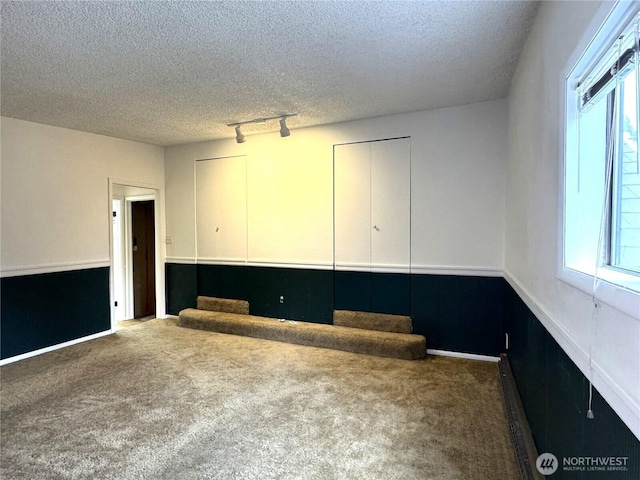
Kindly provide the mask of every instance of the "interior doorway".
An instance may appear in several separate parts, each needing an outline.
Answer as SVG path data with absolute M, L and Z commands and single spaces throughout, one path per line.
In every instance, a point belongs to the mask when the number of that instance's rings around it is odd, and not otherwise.
M 159 284 L 157 270 L 159 249 L 158 245 L 157 190 L 155 189 L 113 183 L 111 188 L 112 222 L 112 246 L 111 250 L 112 260 L 112 330 L 126 325 L 118 322 L 155 317 L 158 313 L 157 309 Z
M 131 201 L 131 213 L 132 236 L 131 240 L 133 261 L 132 262 L 134 318 L 139 319 L 155 315 L 155 241 L 154 200 Z

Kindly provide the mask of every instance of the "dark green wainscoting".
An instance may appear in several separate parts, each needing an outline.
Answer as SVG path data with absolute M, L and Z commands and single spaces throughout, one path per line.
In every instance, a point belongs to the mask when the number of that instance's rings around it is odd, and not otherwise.
M 402 315 L 411 315 L 411 275 L 399 273 L 378 273 L 343 271 L 336 271 L 334 277 L 335 287 L 335 310 L 344 310 L 367 311 Z
M 323 270 L 282 268 L 249 267 L 248 272 L 249 293 L 247 298 L 250 304 L 250 312 L 255 315 L 329 324 L 332 323 L 333 307 L 333 270 Z M 284 296 L 284 303 L 280 303 L 280 296 Z
M 195 308 L 196 302 L 198 280 L 197 275 L 197 265 L 192 264 L 165 263 L 165 283 L 166 309 L 168 314 L 177 315 L 182 309 L 189 308 Z
M 504 294 L 506 283 L 504 279 L 499 277 L 484 277 L 433 275 L 415 275 L 411 276 L 411 314 L 415 333 L 424 335 L 427 339 L 427 348 L 492 356 L 498 356 L 504 349 Z
M 0 311 L 1 358 L 4 359 L 105 331 L 110 329 L 109 284 L 109 267 L 2 278 L 0 285 L 2 301 Z
M 167 312 L 176 316 L 182 308 L 195 306 L 195 295 L 202 295 L 249 300 L 251 314 L 277 318 L 283 318 L 331 324 L 333 309 L 343 309 L 412 315 L 415 333 L 426 335 L 428 348 L 495 356 L 502 352 L 504 341 L 504 295 L 506 284 L 503 278 L 355 272 L 288 268 L 206 265 L 166 264 Z M 280 296 L 284 296 L 284 303 L 280 303 Z
M 223 298 L 249 300 L 251 314 L 275 318 L 283 318 L 322 323 L 331 323 L 333 308 L 333 272 L 328 270 L 214 265 L 192 265 L 167 263 L 166 267 L 167 295 L 167 313 L 177 315 L 182 308 L 195 307 L 197 295 L 211 296 Z M 280 296 L 284 297 L 281 304 Z
M 560 469 L 550 477 L 556 480 L 623 480 L 640 478 L 640 442 L 594 388 L 592 407 L 595 419 L 586 419 L 589 395 L 589 383 L 587 379 L 511 287 L 507 284 L 505 309 L 506 317 L 505 326 L 510 338 L 508 356 L 535 442 L 539 453 L 548 452 L 553 454 L 562 462 L 562 457 L 627 457 L 628 470 L 624 472 L 580 471 L 564 471 Z

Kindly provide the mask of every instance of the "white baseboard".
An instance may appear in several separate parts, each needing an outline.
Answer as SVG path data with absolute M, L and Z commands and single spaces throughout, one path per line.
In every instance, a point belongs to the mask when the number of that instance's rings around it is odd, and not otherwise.
M 95 339 L 114 333 L 111 329 L 101 332 L 66 342 L 54 345 L 15 356 L 0 360 L 0 366 L 2 366 L 32 357 L 53 351 L 87 341 Z
M 434 349 L 427 349 L 427 353 L 432 355 L 443 356 L 475 360 L 491 362 L 497 362 L 501 359 L 498 357 L 476 354 L 457 352 L 449 351 Z

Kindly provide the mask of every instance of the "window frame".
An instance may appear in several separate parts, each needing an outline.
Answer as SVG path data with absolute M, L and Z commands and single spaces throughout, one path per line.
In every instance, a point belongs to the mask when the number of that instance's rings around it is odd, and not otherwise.
M 603 5 L 583 38 L 578 44 L 566 67 L 563 71 L 561 92 L 565 95 L 559 105 L 562 110 L 560 170 L 559 208 L 558 263 L 557 276 L 560 280 L 581 290 L 596 300 L 606 303 L 640 321 L 640 275 L 609 265 L 600 266 L 595 272 L 582 271 L 566 265 L 567 209 L 567 167 L 571 159 L 578 155 L 578 116 L 581 106 L 580 86 L 589 75 L 599 79 L 602 71 L 602 65 L 615 61 L 609 53 L 620 35 L 639 14 L 640 7 L 637 2 L 619 2 L 613 5 Z M 605 234 L 606 250 L 610 252 L 610 231 Z M 610 227 L 613 202 L 609 201 L 609 209 L 607 223 Z M 612 196 L 613 186 L 606 194 Z M 608 257 L 605 262 L 611 263 Z
M 625 101 L 627 72 L 621 80 L 621 88 L 613 92 L 621 106 L 617 112 L 612 110 L 611 114 L 618 114 L 618 129 L 615 141 L 615 160 L 611 167 L 611 184 L 609 194 L 609 209 L 607 213 L 607 230 L 606 261 L 608 268 L 640 278 L 640 264 L 638 270 L 629 268 L 621 264 L 622 247 L 619 243 L 618 236 L 622 236 L 622 210 L 621 203 L 625 200 L 620 198 L 624 190 L 623 175 L 625 175 L 624 168 L 625 144 L 624 135 Z M 633 81 L 636 99 L 636 109 L 640 108 L 638 105 L 639 95 L 638 87 L 639 83 L 637 77 L 640 73 L 640 68 L 636 65 Z M 638 111 L 635 111 L 636 123 L 638 120 Z M 636 149 L 638 145 L 637 140 L 638 128 L 636 134 Z M 638 158 L 636 153 L 636 163 Z

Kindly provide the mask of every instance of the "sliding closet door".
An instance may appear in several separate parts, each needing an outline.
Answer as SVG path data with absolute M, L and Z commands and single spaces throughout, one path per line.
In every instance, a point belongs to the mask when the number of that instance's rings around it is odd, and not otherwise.
M 359 143 L 335 146 L 334 193 L 334 224 L 335 268 L 341 270 L 370 271 L 371 263 L 371 205 L 370 201 L 371 183 L 371 143 Z
M 405 138 L 371 143 L 371 263 L 371 271 L 409 273 L 410 265 L 410 140 Z
M 391 313 L 409 314 L 410 300 L 410 138 L 399 139 L 334 146 L 334 237 L 335 297 L 336 309 L 364 310 Z
M 247 258 L 247 228 L 246 157 L 240 156 L 196 161 L 196 236 L 198 261 L 225 264 L 245 263 Z

